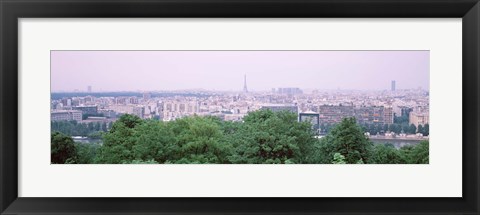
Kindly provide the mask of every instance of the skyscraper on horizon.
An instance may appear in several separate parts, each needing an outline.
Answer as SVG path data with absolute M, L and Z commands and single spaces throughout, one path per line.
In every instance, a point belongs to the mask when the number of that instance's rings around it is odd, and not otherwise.
M 243 91 L 244 93 L 248 93 L 247 85 L 246 74 L 244 76 L 244 84 Z
M 87 86 L 87 92 L 90 92 L 88 93 L 92 92 L 92 86 Z
M 393 80 L 391 82 L 391 91 L 395 91 L 396 89 L 396 82 L 397 81 Z

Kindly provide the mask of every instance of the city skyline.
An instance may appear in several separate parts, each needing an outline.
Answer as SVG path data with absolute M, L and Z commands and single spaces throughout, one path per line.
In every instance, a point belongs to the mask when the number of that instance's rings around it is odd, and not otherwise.
M 429 164 L 430 110 L 429 75 L 429 51 L 51 51 L 52 91 L 65 91 L 50 94 L 51 158 L 53 164 L 244 164 Z
M 396 90 L 420 88 L 429 90 L 429 51 L 51 51 L 51 92 L 65 92 L 84 91 L 99 92 L 130 91 L 168 91 L 201 89 L 211 91 L 244 91 L 245 79 L 247 79 L 248 91 L 269 91 L 273 88 L 288 87 L 296 87 L 304 89 L 337 90 L 389 90 L 391 81 L 396 81 Z
M 174 92 L 183 92 L 190 93 L 194 92 L 219 93 L 268 93 L 277 92 L 281 89 L 298 89 L 307 93 L 311 93 L 316 91 L 321 92 L 369 92 L 390 91 L 392 92 L 404 90 L 410 91 L 411 90 L 423 90 L 428 92 L 428 89 L 421 88 L 416 88 L 396 89 L 395 87 L 388 89 L 368 89 L 364 90 L 350 89 L 343 89 L 339 88 L 335 89 L 324 89 L 312 88 L 290 87 L 274 87 L 270 89 L 259 90 L 255 90 L 250 91 L 246 86 L 246 74 L 244 77 L 244 84 L 242 89 L 226 90 L 211 90 L 196 88 L 186 89 L 164 90 L 106 90 L 94 90 L 92 85 L 87 86 L 87 89 L 76 89 L 69 91 L 51 91 L 51 93 L 93 93 L 91 94 L 100 93 L 137 93 L 151 93 Z M 392 82 L 396 82 L 393 79 Z

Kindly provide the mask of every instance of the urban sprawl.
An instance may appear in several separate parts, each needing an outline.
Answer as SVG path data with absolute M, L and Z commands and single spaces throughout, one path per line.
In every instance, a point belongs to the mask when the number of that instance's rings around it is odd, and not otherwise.
M 243 90 L 236 92 L 204 91 L 200 90 L 192 91 L 159 91 L 143 92 L 132 95 L 104 96 L 92 91 L 92 87 L 88 86 L 85 96 L 78 96 L 74 93 L 69 96 L 51 99 L 51 121 L 76 121 L 80 123 L 111 123 L 124 114 L 132 114 L 144 119 L 154 119 L 164 121 L 170 121 L 189 116 L 216 116 L 223 120 L 240 121 L 247 113 L 261 109 L 269 109 L 273 111 L 291 111 L 298 115 L 298 121 L 309 121 L 318 134 L 325 133 L 325 125 L 333 125 L 338 123 L 345 117 L 355 117 L 358 124 L 367 125 L 387 125 L 394 124 L 394 117 L 403 117 L 407 119 L 409 125 L 413 124 L 416 128 L 427 125 L 429 121 L 429 94 L 427 90 L 421 89 L 396 89 L 396 83 L 392 80 L 390 89 L 374 91 L 340 90 L 328 90 L 302 89 L 294 87 L 288 87 L 274 88 L 269 91 L 249 91 L 245 77 Z M 421 138 L 421 133 L 407 135 L 402 131 L 396 133 L 387 129 L 381 129 L 375 134 L 366 135 L 381 135 L 387 137 L 410 137 Z

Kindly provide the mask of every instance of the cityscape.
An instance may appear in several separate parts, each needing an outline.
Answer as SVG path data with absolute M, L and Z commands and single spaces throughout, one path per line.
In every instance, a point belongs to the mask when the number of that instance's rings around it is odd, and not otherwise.
M 80 154 L 74 159 L 51 163 L 226 163 L 355 163 L 413 163 L 406 160 L 413 160 L 411 151 L 417 150 L 424 157 L 416 157 L 417 160 L 428 161 L 429 119 L 429 99 L 428 80 L 424 80 L 425 85 L 418 84 L 415 88 L 399 76 L 409 76 L 403 73 L 389 75 L 385 78 L 376 78 L 372 73 L 372 79 L 365 79 L 374 82 L 383 80 L 383 88 L 343 89 L 339 87 L 332 89 L 316 88 L 312 85 L 280 85 L 271 82 L 262 75 L 246 72 L 229 77 L 229 88 L 221 89 L 207 89 L 197 86 L 182 89 L 128 90 L 123 91 L 99 90 L 102 86 L 84 85 L 83 89 L 76 89 L 51 91 L 52 154 L 53 150 L 54 133 L 72 141 L 74 151 L 86 153 L 91 157 L 82 162 L 78 162 Z M 219 121 L 205 122 L 216 124 L 219 130 L 219 139 L 212 142 L 200 143 L 195 139 L 185 142 L 181 138 L 175 147 L 181 148 L 194 143 L 202 145 L 202 150 L 213 146 L 218 147 L 210 159 L 204 156 L 212 151 L 200 153 L 196 148 L 193 154 L 186 154 L 182 148 L 179 152 L 183 157 L 164 155 L 131 155 L 129 159 L 98 158 L 99 155 L 108 157 L 106 142 L 113 147 L 126 145 L 121 141 L 112 141 L 117 122 L 126 124 L 133 119 L 144 124 L 152 122 L 159 123 L 144 129 L 151 129 L 156 126 L 172 126 L 176 123 L 196 119 L 200 121 L 213 118 Z M 306 140 L 302 142 L 294 141 L 287 144 L 292 148 L 280 147 L 280 151 L 269 156 L 263 155 L 277 149 L 285 141 L 277 137 L 300 139 L 300 136 L 286 134 L 291 131 L 268 133 L 270 142 L 266 152 L 262 152 L 263 140 L 251 140 L 249 147 L 258 151 L 248 155 L 249 159 L 237 157 L 251 151 L 237 151 L 236 148 L 243 148 L 245 140 L 235 144 L 238 138 L 228 142 L 229 138 L 235 138 L 238 133 L 232 132 L 232 137 L 225 137 L 231 126 L 244 132 L 241 127 L 251 122 L 251 117 L 261 117 L 263 113 L 281 120 L 284 113 L 290 114 L 292 121 L 284 120 L 286 126 L 307 126 Z M 345 151 L 341 146 L 335 146 L 335 141 L 332 137 L 342 125 L 347 125 L 348 119 L 354 119 L 353 128 L 358 130 L 362 140 L 352 143 L 357 144 L 366 143 L 354 152 Z M 315 151 L 317 156 L 330 156 L 326 158 L 308 158 L 316 155 L 303 153 L 298 159 L 293 149 L 302 151 L 303 148 Z M 420 68 L 428 79 L 428 51 L 420 55 L 427 56 L 423 61 L 426 66 Z M 135 154 L 142 143 L 129 143 L 128 150 Z M 166 146 L 154 137 L 154 149 L 141 149 L 147 151 Z M 373 159 L 376 150 L 386 154 Z M 333 140 L 329 147 L 334 151 L 325 149 L 327 140 Z M 419 151 L 420 145 L 424 151 L 426 142 L 427 152 Z M 265 124 L 251 124 L 263 128 Z M 263 82 L 261 89 L 254 87 Z M 355 52 L 360 58 L 364 53 Z M 217 136 L 213 132 L 209 139 Z M 218 79 L 213 82 L 221 82 L 225 80 Z M 230 147 L 218 146 L 224 143 Z M 208 128 L 207 123 L 201 128 Z M 132 137 L 143 139 L 132 134 Z M 413 75 L 421 73 L 414 71 Z M 52 75 L 52 90 L 54 85 Z M 366 68 L 373 68 L 367 64 Z

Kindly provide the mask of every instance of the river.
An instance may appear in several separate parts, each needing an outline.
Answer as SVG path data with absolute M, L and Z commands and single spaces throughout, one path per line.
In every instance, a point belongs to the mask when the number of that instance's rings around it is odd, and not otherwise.
M 399 138 L 368 138 L 375 144 L 384 144 L 388 143 L 394 145 L 394 147 L 398 149 L 404 146 L 409 145 L 415 145 L 419 143 L 424 140 L 427 140 L 428 142 L 428 139 L 417 139 Z

